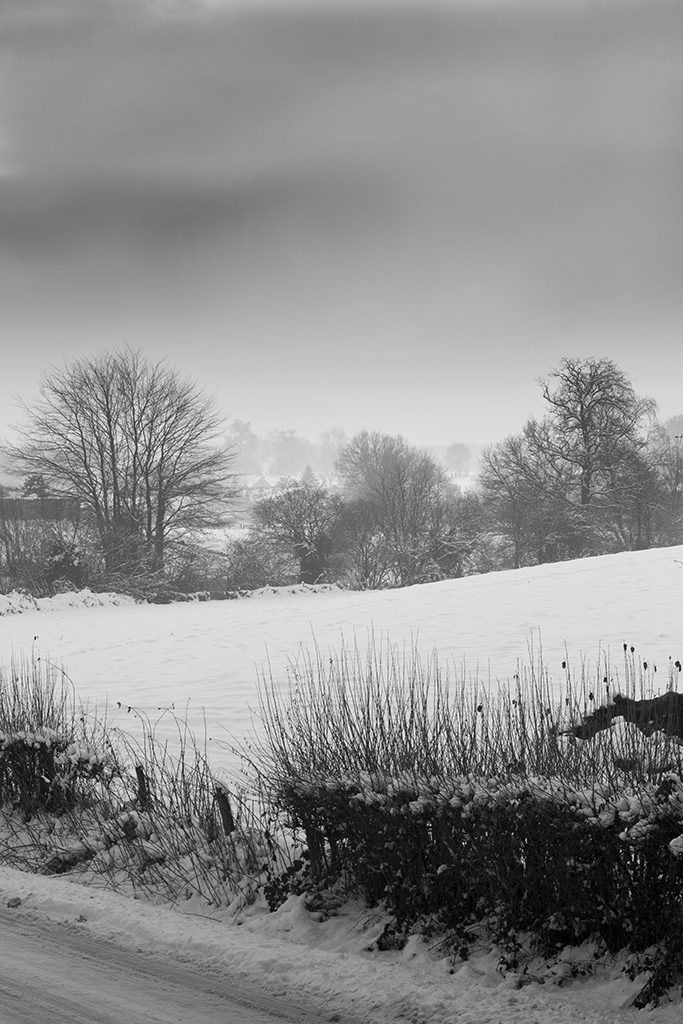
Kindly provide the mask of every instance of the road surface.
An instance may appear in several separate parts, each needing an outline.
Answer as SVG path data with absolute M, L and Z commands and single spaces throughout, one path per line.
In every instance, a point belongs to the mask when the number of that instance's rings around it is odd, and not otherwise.
M 323 1024 L 331 1021 L 354 1024 L 346 1015 L 312 1011 L 288 1002 L 263 994 L 216 971 L 215 975 L 161 956 L 126 950 L 68 926 L 62 926 L 19 908 L 0 910 L 0 1024 L 177 1024 L 274 1024 L 281 1020 L 297 1024 Z

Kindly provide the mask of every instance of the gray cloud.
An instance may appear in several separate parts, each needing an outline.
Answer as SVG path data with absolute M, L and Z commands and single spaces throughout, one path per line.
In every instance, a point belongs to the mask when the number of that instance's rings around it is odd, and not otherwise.
M 174 330 L 224 329 L 265 355 L 269 338 L 307 361 L 310 377 L 316 338 L 362 355 L 374 372 L 408 380 L 399 363 L 385 370 L 396 347 L 420 344 L 425 363 L 444 361 L 452 338 L 487 342 L 484 368 L 516 338 L 577 340 L 665 332 L 683 321 L 680 275 L 683 259 L 683 150 L 679 142 L 683 111 L 683 7 L 666 2 L 566 6 L 563 13 L 503 10 L 339 8 L 251 13 L 237 7 L 219 15 L 163 20 L 132 0 L 114 4 L 43 5 L 41 18 L 17 3 L 6 45 L 4 131 L 13 176 L 0 181 L 0 290 L 6 322 L 37 335 L 60 321 L 102 333 L 101 324 L 157 324 L 159 338 Z M 547 368 L 542 340 L 529 340 L 525 366 L 540 374 Z

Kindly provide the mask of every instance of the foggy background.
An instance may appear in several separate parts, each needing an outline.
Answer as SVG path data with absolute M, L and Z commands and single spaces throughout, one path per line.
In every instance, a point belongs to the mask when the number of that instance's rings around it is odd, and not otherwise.
M 12 0 L 3 4 L 0 61 L 0 301 L 1 305 L 0 436 L 20 417 L 11 396 L 32 397 L 40 370 L 65 359 L 129 344 L 171 362 L 216 395 L 227 415 L 251 422 L 256 432 L 289 427 L 312 439 L 331 426 L 401 432 L 414 443 L 493 442 L 516 430 L 543 405 L 535 380 L 566 356 L 608 356 L 633 377 L 637 392 L 657 399 L 662 419 L 682 412 L 683 240 L 683 6 L 662 0 L 552 0 L 541 3 L 377 3 L 349 0 L 195 3 Z

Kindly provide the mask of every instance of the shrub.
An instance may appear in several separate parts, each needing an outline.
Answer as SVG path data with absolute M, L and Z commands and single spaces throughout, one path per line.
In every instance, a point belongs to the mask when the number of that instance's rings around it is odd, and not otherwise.
M 195 896 L 216 906 L 250 901 L 260 883 L 279 877 L 289 863 L 273 823 L 264 830 L 256 804 L 233 785 L 229 796 L 225 785 L 211 773 L 206 755 L 183 719 L 174 719 L 178 730 L 174 753 L 156 737 L 156 725 L 130 707 L 138 737 L 90 714 L 78 702 L 66 674 L 38 658 L 14 663 L 0 680 L 0 860 L 20 868 L 52 874 L 68 874 L 120 891 L 173 902 Z
M 28 819 L 39 809 L 63 812 L 88 799 L 95 780 L 105 779 L 113 762 L 99 729 L 91 727 L 76 703 L 71 685 L 63 672 L 43 661 L 35 658 L 12 663 L 9 673 L 0 673 L 0 804 L 10 804 Z
M 85 555 L 74 544 L 56 540 L 50 547 L 42 573 L 42 581 L 45 587 L 54 590 L 56 586 L 65 584 L 76 589 L 84 586 L 87 579 L 88 571 Z
M 268 586 L 280 586 L 298 583 L 297 563 L 290 553 L 284 550 L 269 538 L 246 533 L 246 537 L 230 541 L 227 548 L 225 576 L 225 590 L 229 592 L 238 592 L 256 590 Z

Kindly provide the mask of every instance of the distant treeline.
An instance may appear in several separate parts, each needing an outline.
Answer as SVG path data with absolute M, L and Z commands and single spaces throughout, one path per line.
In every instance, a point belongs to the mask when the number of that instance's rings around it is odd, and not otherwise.
M 541 420 L 529 419 L 521 431 L 475 454 L 460 442 L 435 454 L 398 436 L 364 430 L 349 439 L 341 429 L 329 430 L 314 445 L 290 431 L 273 432 L 264 441 L 239 420 L 227 428 L 192 382 L 183 381 L 163 363 L 152 366 L 141 354 L 129 351 L 73 364 L 43 379 L 42 401 L 32 408 L 21 444 L 4 446 L 10 469 L 24 475 L 23 484 L 0 499 L 0 587 L 46 594 L 59 587 L 86 585 L 140 594 L 210 592 L 216 596 L 275 584 L 335 582 L 354 588 L 400 587 L 488 571 L 683 542 L 683 415 L 660 424 L 653 400 L 637 396 L 627 375 L 609 359 L 565 359 L 540 384 L 547 411 Z

